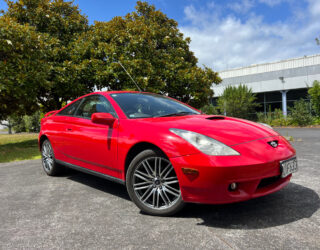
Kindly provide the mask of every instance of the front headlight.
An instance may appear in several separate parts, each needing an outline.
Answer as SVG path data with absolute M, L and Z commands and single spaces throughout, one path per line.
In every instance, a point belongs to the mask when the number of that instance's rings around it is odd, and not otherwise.
M 240 155 L 239 152 L 238 152 L 224 144 L 214 139 L 198 133 L 186 130 L 171 128 L 170 131 L 175 134 L 179 136 L 190 143 L 202 152 L 208 155 L 214 155 L 218 156 L 227 155 Z

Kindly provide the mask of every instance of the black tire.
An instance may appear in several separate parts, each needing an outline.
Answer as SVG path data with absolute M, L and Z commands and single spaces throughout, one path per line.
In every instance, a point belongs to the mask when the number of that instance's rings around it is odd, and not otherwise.
M 50 176 L 56 176 L 62 173 L 63 172 L 63 168 L 61 165 L 57 164 L 55 159 L 53 149 L 51 144 L 49 140 L 47 139 L 42 143 L 41 148 L 42 166 L 46 174 Z
M 163 216 L 169 216 L 175 214 L 183 208 L 185 204 L 182 199 L 180 191 L 179 183 L 172 165 L 169 160 L 162 152 L 149 149 L 140 153 L 133 159 L 128 168 L 126 176 L 126 185 L 128 193 L 132 201 L 144 212 L 150 215 Z M 154 160 L 154 164 L 155 172 L 152 172 L 152 175 L 156 176 L 154 179 L 147 184 L 142 180 L 143 183 L 135 183 L 136 181 L 137 171 L 139 171 L 139 176 L 143 167 L 147 171 L 143 174 L 151 173 L 152 169 L 148 167 L 149 171 L 143 166 L 146 162 L 145 159 L 148 162 Z M 133 185 L 141 185 L 139 184 L 147 185 L 146 191 L 141 191 L 142 193 L 150 191 L 145 197 L 150 196 L 144 203 L 144 194 L 139 197 L 139 191 L 135 190 Z M 175 181 L 169 181 L 177 183 L 169 185 L 176 185 L 174 190 L 179 189 L 179 196 L 171 191 L 166 184 L 170 182 L 165 180 L 166 178 Z M 172 166 L 172 170 L 167 171 L 161 176 L 161 168 L 165 171 L 165 167 L 162 168 L 162 164 L 168 166 Z M 172 177 L 168 177 L 164 176 L 166 172 L 169 172 Z M 158 164 L 159 174 L 157 174 L 157 160 Z M 141 187 L 143 186 L 136 186 L 136 189 Z M 163 204 L 160 208 L 159 204 Z M 170 202 L 170 197 L 173 200 Z M 160 179 L 156 182 L 158 177 Z M 150 174 L 149 177 L 151 181 Z

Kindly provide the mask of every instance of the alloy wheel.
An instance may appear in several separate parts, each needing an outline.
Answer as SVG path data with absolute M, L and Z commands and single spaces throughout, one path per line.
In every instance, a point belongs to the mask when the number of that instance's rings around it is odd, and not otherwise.
M 149 157 L 140 162 L 140 163 L 135 170 L 133 176 L 133 188 L 135 193 L 137 197 L 144 205 L 157 210 L 166 209 L 172 207 L 179 199 L 181 195 L 178 179 L 176 175 L 173 167 L 171 163 L 167 159 L 160 157 Z
M 52 148 L 50 144 L 47 141 L 43 143 L 42 150 L 42 162 L 44 167 L 46 171 L 50 172 L 54 164 L 54 156 Z

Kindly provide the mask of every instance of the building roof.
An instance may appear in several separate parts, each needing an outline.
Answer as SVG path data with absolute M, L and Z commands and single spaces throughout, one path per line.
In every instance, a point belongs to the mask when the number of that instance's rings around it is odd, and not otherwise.
M 313 55 L 295 58 L 284 60 L 274 62 L 258 64 L 254 64 L 249 66 L 220 71 L 219 74 L 221 78 L 228 78 L 241 76 L 245 76 L 255 74 L 277 71 L 288 69 L 298 68 L 300 67 L 311 66 L 320 64 L 320 54 L 315 54 L 317 55 Z

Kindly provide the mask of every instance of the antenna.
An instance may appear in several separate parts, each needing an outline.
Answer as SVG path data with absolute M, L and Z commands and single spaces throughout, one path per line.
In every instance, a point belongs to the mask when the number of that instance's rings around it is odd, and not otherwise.
M 120 65 L 130 78 L 140 92 L 142 92 L 142 91 L 138 85 L 131 76 L 126 69 L 122 64 L 120 61 L 114 61 L 116 62 Z

